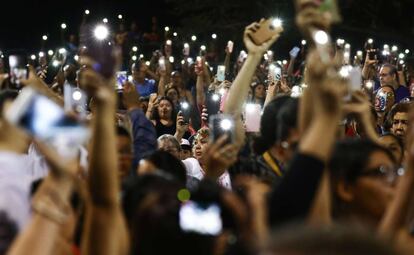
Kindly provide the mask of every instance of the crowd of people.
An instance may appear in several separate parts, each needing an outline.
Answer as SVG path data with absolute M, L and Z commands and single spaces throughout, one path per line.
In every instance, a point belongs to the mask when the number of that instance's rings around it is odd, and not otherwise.
M 340 255 L 377 254 L 411 254 L 414 250 L 414 206 L 414 134 L 411 109 L 414 87 L 414 75 L 408 49 L 403 53 L 388 45 L 379 51 L 372 39 L 367 40 L 364 53 L 358 51 L 352 59 L 350 45 L 341 40 L 329 44 L 329 32 L 332 16 L 321 14 L 318 2 L 305 2 L 297 7 L 297 24 L 306 39 L 290 52 L 290 60 L 282 61 L 270 50 L 273 44 L 283 39 L 283 24 L 274 20 L 270 28 L 264 19 L 246 26 L 243 36 L 244 50 L 236 57 L 232 42 L 213 54 L 204 46 L 199 51 L 176 45 L 173 34 L 159 35 L 157 21 L 153 19 L 152 33 L 138 34 L 135 23 L 128 32 L 123 25 L 111 36 L 95 32 L 97 52 L 80 34 L 80 43 L 73 36 L 70 47 L 40 56 L 37 63 L 32 61 L 26 77 L 16 78 L 12 70 L 2 67 L 0 78 L 0 253 L 9 255 L 118 254 L 336 254 Z M 51 103 L 42 105 L 40 113 L 14 121 L 12 116 L 20 116 L 29 90 Z M 56 113 L 54 106 L 66 111 L 65 120 L 51 125 L 67 125 L 60 135 L 38 133 Z M 156 43 L 164 41 L 147 62 L 139 56 L 143 41 Z M 89 136 L 82 140 L 83 133 L 75 133 L 65 144 L 61 138 L 76 126 L 78 131 L 87 129 Z M 24 109 L 29 113 L 36 113 L 36 103 Z M 259 33 L 268 37 L 259 42 Z M 35 127 L 27 129 L 32 120 Z

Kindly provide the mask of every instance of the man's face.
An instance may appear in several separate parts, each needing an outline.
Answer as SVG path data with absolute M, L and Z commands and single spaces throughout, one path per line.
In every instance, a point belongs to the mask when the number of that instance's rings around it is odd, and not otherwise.
M 133 69 L 132 72 L 133 79 L 137 81 L 137 80 L 141 80 L 145 79 L 145 72 L 140 71 L 142 70 L 137 69 Z
M 395 82 L 395 75 L 391 74 L 390 71 L 391 71 L 389 67 L 382 67 L 379 74 L 381 86 L 386 85 L 393 85 Z
M 184 160 L 188 158 L 192 157 L 192 152 L 191 150 L 183 149 L 181 151 L 181 160 Z
M 405 137 L 408 126 L 408 114 L 405 112 L 397 112 L 394 116 L 392 123 L 391 132 L 395 135 L 400 137 L 403 138 Z

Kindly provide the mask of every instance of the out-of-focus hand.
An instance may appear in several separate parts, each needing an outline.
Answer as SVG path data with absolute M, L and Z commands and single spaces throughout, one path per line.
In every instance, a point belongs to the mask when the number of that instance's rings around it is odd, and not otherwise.
M 181 135 L 181 136 L 185 134 L 185 132 L 187 132 L 189 128 L 189 124 L 184 122 L 184 118 L 181 111 L 177 114 L 176 125 L 176 127 L 177 133 Z
M 124 105 L 128 111 L 141 108 L 140 107 L 140 103 L 139 100 L 140 96 L 134 85 L 130 82 L 128 81 L 124 83 L 122 100 Z
M 265 42 L 261 45 L 257 45 L 251 40 L 250 36 L 257 31 L 260 27 L 260 23 L 254 22 L 245 28 L 243 39 L 249 54 L 258 55 L 262 56 L 279 37 L 283 29 L 281 26 L 276 28 L 277 32 L 273 37 L 266 42 Z M 261 22 L 265 20 L 263 19 L 262 18 Z

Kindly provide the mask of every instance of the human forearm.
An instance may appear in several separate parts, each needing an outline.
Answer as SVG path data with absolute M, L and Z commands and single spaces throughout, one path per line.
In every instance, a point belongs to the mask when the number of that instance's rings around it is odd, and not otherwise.
M 204 83 L 204 80 L 202 76 L 200 74 L 198 77 L 197 75 L 196 90 L 196 101 L 198 105 L 204 105 L 205 103 Z

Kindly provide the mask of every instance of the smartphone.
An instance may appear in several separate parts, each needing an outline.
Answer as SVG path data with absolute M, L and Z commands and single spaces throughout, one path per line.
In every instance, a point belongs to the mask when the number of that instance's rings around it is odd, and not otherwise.
M 234 43 L 232 41 L 228 41 L 227 46 L 228 52 L 231 53 L 233 52 Z
M 277 24 L 276 20 L 274 19 L 268 19 L 261 22 L 259 22 L 260 28 L 255 32 L 250 35 L 251 40 L 257 45 L 261 45 L 265 42 L 269 41 L 273 36 L 281 32 L 282 28 L 280 24 Z
M 27 60 L 26 56 L 22 55 L 16 55 L 10 55 L 9 58 L 10 75 L 10 79 L 12 84 L 20 85 L 20 80 L 23 79 L 27 79 L 28 77 L 28 73 Z
M 72 112 L 76 113 L 80 116 L 78 117 L 84 118 L 86 117 L 87 107 L 87 96 L 85 92 L 79 88 L 71 86 L 70 84 L 65 82 L 64 87 L 64 110 L 67 112 Z
M 166 70 L 165 57 L 163 56 L 159 58 L 158 63 L 160 70 L 164 71 Z
M 245 105 L 245 119 L 246 131 L 255 133 L 260 132 L 261 109 L 261 104 L 252 104 L 250 103 Z
M 189 56 L 190 54 L 190 47 L 188 43 L 186 43 L 184 44 L 183 53 L 184 56 Z
M 377 58 L 377 54 L 378 50 L 376 49 L 372 49 L 368 52 L 369 58 L 369 60 L 376 60 Z
M 89 24 L 82 24 L 80 31 L 80 43 L 81 47 L 85 47 L 83 54 L 89 57 L 95 62 L 92 67 L 96 71 L 104 77 L 108 79 L 112 77 L 115 73 L 116 65 L 116 56 L 114 44 L 108 38 L 101 37 L 102 34 L 104 34 L 106 27 L 102 25 L 99 25 L 95 27 Z
M 185 232 L 190 232 L 199 234 L 204 235 L 210 235 L 214 236 L 218 235 L 222 232 L 223 226 L 221 215 L 221 210 L 218 204 L 214 203 L 199 203 L 191 200 L 182 204 L 179 213 L 179 224 L 181 229 Z
M 300 48 L 296 46 L 289 52 L 289 54 L 292 58 L 296 58 L 298 55 L 300 51 Z
M 184 124 L 189 124 L 191 115 L 191 106 L 187 101 L 186 103 L 185 101 L 180 103 L 180 110 L 182 115 L 184 119 Z
M 116 89 L 121 90 L 123 89 L 125 82 L 129 81 L 128 80 L 127 72 L 125 71 L 118 71 L 120 72 L 116 72 Z
M 271 76 L 274 80 L 275 81 L 280 81 L 282 77 L 282 71 L 281 67 L 273 63 L 269 65 L 269 76 Z
M 209 124 L 211 132 L 211 137 L 213 142 L 217 141 L 218 139 L 224 135 L 228 135 L 227 136 L 226 144 L 232 143 L 234 141 L 235 133 L 235 123 L 233 117 L 229 115 L 223 114 L 216 114 L 218 115 L 214 115 L 210 118 L 210 122 Z
M 51 146 L 62 156 L 74 158 L 78 156 L 79 150 L 79 146 L 85 143 L 89 137 L 90 132 L 86 125 L 83 124 L 73 117 L 66 114 L 63 108 L 45 96 L 41 94 L 31 87 L 25 87 L 12 104 L 6 111 L 5 116 L 9 122 L 23 129 L 30 134 Z
M 223 82 L 225 79 L 225 75 L 226 67 L 223 65 L 219 65 L 217 68 L 217 80 L 221 82 Z

